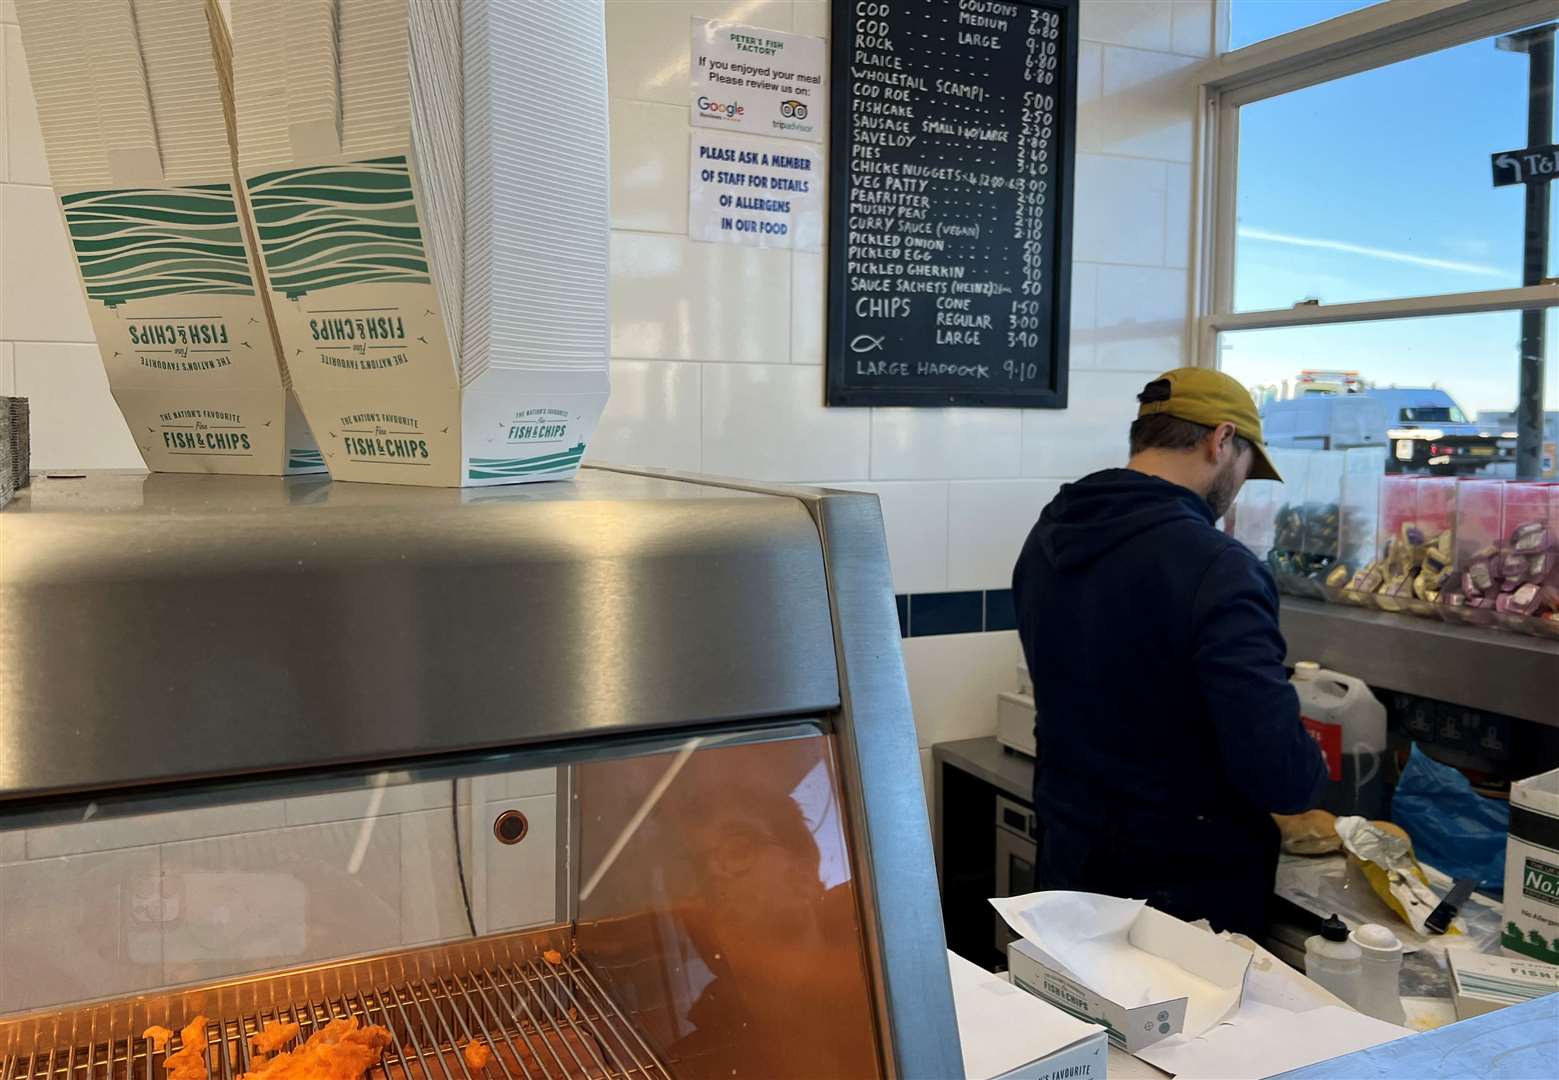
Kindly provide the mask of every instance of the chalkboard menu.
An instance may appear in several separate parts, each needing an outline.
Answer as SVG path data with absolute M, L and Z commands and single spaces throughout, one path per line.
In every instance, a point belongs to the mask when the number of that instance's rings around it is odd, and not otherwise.
M 1077 40 L 1077 0 L 834 0 L 832 31 L 832 109 L 830 164 L 828 405 L 1066 407 L 1066 389 Z

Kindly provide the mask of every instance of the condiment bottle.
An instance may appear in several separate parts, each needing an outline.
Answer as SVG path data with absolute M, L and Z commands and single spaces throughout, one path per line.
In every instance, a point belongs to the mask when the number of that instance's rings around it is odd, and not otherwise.
M 1350 941 L 1347 927 L 1335 913 L 1321 923 L 1321 933 L 1307 939 L 1305 947 L 1305 972 L 1308 977 L 1343 1000 L 1348 1005 L 1355 1007 L 1361 987 L 1363 954 L 1360 946 Z
M 1361 951 L 1361 975 L 1357 1000 L 1350 1003 L 1359 1011 L 1389 1023 L 1403 1025 L 1406 1019 L 1399 991 L 1399 980 L 1403 954 L 1402 944 L 1391 930 L 1378 924 L 1363 924 L 1349 935 L 1349 941 Z

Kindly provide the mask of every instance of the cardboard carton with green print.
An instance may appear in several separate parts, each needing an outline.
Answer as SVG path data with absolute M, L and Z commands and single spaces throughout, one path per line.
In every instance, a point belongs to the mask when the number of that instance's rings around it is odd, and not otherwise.
M 1510 799 L 1510 821 L 1503 902 L 1505 923 L 1500 941 L 1504 952 L 1559 965 L 1559 768 L 1512 784 Z
M 149 469 L 167 472 L 282 474 L 322 472 L 326 466 L 292 391 L 275 326 L 242 186 L 237 182 L 228 30 L 215 0 L 95 0 L 91 6 L 42 0 L 18 0 L 17 11 L 53 185 L 111 392 Z
M 607 400 L 608 144 L 603 10 L 567 0 L 288 0 L 233 0 L 240 168 L 254 212 L 283 348 L 301 402 L 335 480 L 466 487 L 569 478 L 577 469 Z

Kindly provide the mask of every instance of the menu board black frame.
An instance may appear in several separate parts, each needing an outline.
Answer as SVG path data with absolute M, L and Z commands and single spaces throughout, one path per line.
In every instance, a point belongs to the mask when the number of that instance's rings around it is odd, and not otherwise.
M 1075 163 L 1078 44 L 1078 0 L 987 0 L 977 10 L 1014 9 L 1025 15 L 1037 9 L 1059 15 L 1060 70 L 1054 82 L 1053 136 L 1045 145 L 1053 170 L 1049 194 L 1053 211 L 1038 272 L 1040 295 L 1032 298 L 1013 292 L 1015 298 L 1037 300 L 1038 334 L 1023 331 L 1031 319 L 1014 311 L 1000 324 L 980 316 L 943 316 L 991 331 L 993 344 L 976 332 L 977 345 L 938 346 L 936 329 L 924 341 L 901 340 L 891 349 L 881 334 L 867 334 L 852 325 L 856 303 L 873 297 L 852 287 L 851 219 L 857 190 L 855 106 L 858 84 L 883 88 L 857 79 L 858 36 L 877 27 L 919 17 L 946 26 L 952 48 L 960 39 L 960 10 L 976 8 L 959 0 L 835 0 L 832 6 L 827 358 L 826 404 L 830 406 L 871 406 L 1065 408 L 1067 404 L 1073 184 Z M 1022 122 L 1026 73 L 1020 69 L 989 81 L 1016 95 L 999 99 Z M 996 237 L 1008 265 L 1023 263 L 1024 237 L 1006 229 Z M 895 61 L 928 88 L 938 86 L 931 64 L 918 67 L 901 53 Z M 940 384 L 936 375 L 908 377 L 922 362 L 955 371 Z M 934 93 L 916 92 L 915 103 L 937 107 Z M 955 118 L 954 110 L 973 107 L 947 101 L 944 115 Z M 973 369 L 987 372 L 976 385 L 963 373 Z M 1016 329 L 1017 344 L 1009 346 L 1008 328 Z M 950 329 L 945 335 L 959 343 L 959 332 Z M 929 295 L 915 300 L 935 303 Z

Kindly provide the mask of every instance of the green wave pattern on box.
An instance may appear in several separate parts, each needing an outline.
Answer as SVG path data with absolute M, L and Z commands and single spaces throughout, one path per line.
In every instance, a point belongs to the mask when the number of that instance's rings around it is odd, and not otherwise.
M 584 452 L 585 444 L 581 442 L 564 452 L 527 458 L 473 458 L 469 460 L 468 479 L 497 479 L 523 477 L 570 471 L 578 465 Z
M 246 182 L 271 287 L 293 300 L 309 292 L 336 286 L 374 282 L 428 283 L 430 279 L 406 157 L 398 156 L 361 162 L 283 170 L 255 176 Z
M 68 231 L 89 298 L 113 307 L 132 300 L 179 294 L 210 294 L 253 295 L 253 284 L 231 187 L 225 183 L 192 187 L 81 192 L 60 197 Z
M 289 448 L 287 469 L 301 469 L 320 468 L 325 467 L 322 452 L 318 450 L 313 451 L 296 448 Z

